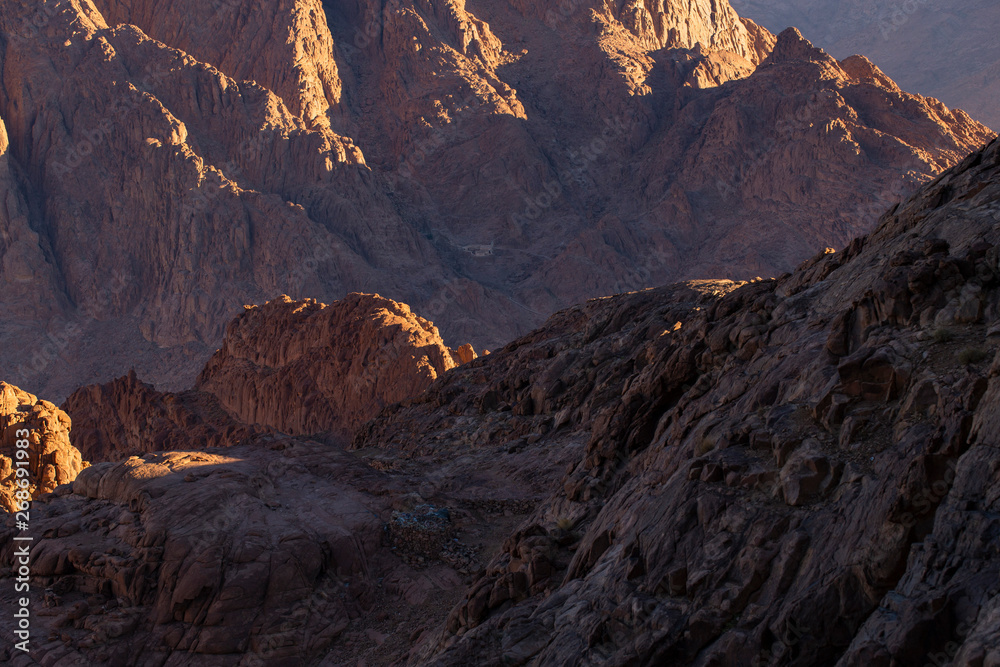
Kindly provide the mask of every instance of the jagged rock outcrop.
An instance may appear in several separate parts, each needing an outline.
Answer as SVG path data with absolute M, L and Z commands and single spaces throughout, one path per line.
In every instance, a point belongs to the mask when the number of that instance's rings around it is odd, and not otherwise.
M 197 0 L 164 3 L 141 0 L 96 0 L 94 4 L 110 26 L 122 24 L 137 26 L 148 36 L 215 67 L 237 81 L 255 81 L 280 97 L 291 113 L 302 118 L 310 126 L 330 126 L 329 112 L 340 103 L 342 87 L 335 58 L 335 48 L 321 0 L 280 0 L 262 3 L 244 3 L 237 0 L 223 0 L 208 3 Z
M 294 301 L 287 296 L 260 306 L 249 307 L 228 326 L 222 348 L 210 359 L 198 378 L 196 389 L 216 396 L 222 405 L 245 423 L 263 426 L 296 436 L 328 432 L 347 437 L 385 406 L 417 395 L 462 360 L 458 352 L 447 349 L 433 323 L 413 313 L 408 306 L 376 295 L 352 294 L 330 305 L 309 301 Z
M 1000 355 L 1000 141 L 993 142 L 883 217 L 877 230 L 840 252 L 823 252 L 789 276 L 746 284 L 690 284 L 595 301 L 559 314 L 538 332 L 449 375 L 417 401 L 389 409 L 357 435 L 357 447 L 380 446 L 399 455 L 466 451 L 510 433 L 513 451 L 582 439 L 587 445 L 552 496 L 509 539 L 438 632 L 415 647 L 412 664 L 461 665 L 473 660 L 523 664 L 552 664 L 592 660 L 607 664 L 788 665 L 921 664 L 936 660 L 960 666 L 997 662 L 1000 565 L 996 558 L 997 406 Z
M 938 98 L 948 105 L 960 107 L 994 129 L 1000 128 L 1000 114 L 996 102 L 1000 93 L 1000 45 L 993 37 L 992 27 L 1000 18 L 1000 7 L 989 0 L 942 0 L 932 3 L 922 2 L 902 3 L 888 0 L 732 0 L 732 6 L 742 15 L 752 18 L 776 32 L 795 25 L 812 41 L 839 59 L 861 53 L 874 61 L 905 89 Z
M 47 612 L 35 618 L 45 660 L 74 659 L 93 664 L 136 664 L 168 654 L 178 665 L 290 660 L 353 664 L 359 659 L 427 665 L 510 664 L 922 664 L 933 659 L 967 667 L 997 663 L 1000 563 L 996 556 L 1000 323 L 1000 140 L 994 141 L 881 217 L 878 229 L 839 252 L 824 251 L 777 280 L 691 282 L 594 300 L 553 315 L 544 327 L 481 359 L 453 369 L 415 399 L 389 407 L 357 433 L 354 452 L 302 438 L 264 434 L 255 444 L 212 453 L 173 452 L 91 467 L 66 492 L 42 498 L 33 510 L 35 584 L 47 587 Z M 278 303 L 274 307 L 323 314 L 318 305 Z M 0 530 L 0 545 L 10 545 L 11 523 Z M 11 634 L 11 620 L 0 618 L 0 633 Z
M 387 405 L 416 396 L 447 370 L 478 357 L 470 344 L 453 351 L 444 346 L 436 326 L 412 312 L 409 307 L 375 295 L 353 294 L 330 305 L 284 298 L 248 308 L 229 325 L 222 347 L 205 366 L 194 389 L 176 393 L 159 391 L 138 379 L 136 371 L 106 384 L 85 386 L 72 394 L 62 407 L 73 419 L 72 441 L 88 460 L 106 462 L 154 452 L 231 447 L 252 442 L 263 433 L 276 431 L 296 435 L 319 435 L 350 439 L 357 427 Z
M 67 414 L 51 403 L 38 398 L 10 384 L 0 382 L 0 510 L 11 513 L 20 506 L 18 492 L 24 490 L 32 500 L 53 491 L 58 485 L 71 483 L 88 464 L 82 459 L 80 451 L 71 445 L 69 435 L 71 421 Z M 20 448 L 19 443 L 28 443 Z M 19 480 L 25 480 L 26 484 L 21 484 Z
M 519 3 L 491 0 L 471 7 L 458 0 L 320 3 L 313 0 L 267 0 L 263 3 L 54 0 L 43 4 L 12 2 L 0 18 L 2 83 L 0 174 L 9 204 L 0 215 L 0 270 L 17 285 L 3 293 L 2 304 L 19 315 L 1 326 L 0 360 L 20 385 L 61 398 L 82 384 L 119 377 L 130 368 L 169 391 L 189 386 L 243 303 L 263 303 L 284 293 L 331 302 L 351 292 L 379 292 L 410 304 L 439 323 L 446 338 L 492 349 L 542 322 L 549 313 L 586 298 L 693 277 L 774 275 L 792 267 L 818 246 L 839 245 L 874 224 L 876 206 L 887 205 L 988 139 L 987 129 L 931 100 L 902 94 L 881 75 L 856 76 L 857 67 L 820 56 L 790 32 L 770 59 L 774 36 L 737 16 L 727 2 Z
M 139 380 L 133 370 L 128 375 L 105 384 L 84 387 L 71 394 L 61 409 L 71 416 L 73 426 L 71 436 L 72 443 L 87 460 L 97 462 L 117 461 L 142 454 L 195 448 L 200 450 L 234 446 L 251 441 L 260 431 L 237 420 L 225 410 L 214 395 L 193 390 L 178 393 L 160 392 Z

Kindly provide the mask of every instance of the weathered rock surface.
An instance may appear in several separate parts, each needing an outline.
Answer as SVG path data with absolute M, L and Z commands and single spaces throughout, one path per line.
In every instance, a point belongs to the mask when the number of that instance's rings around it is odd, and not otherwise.
M 407 455 L 434 450 L 455 455 L 499 438 L 503 432 L 544 434 L 512 445 L 541 452 L 554 443 L 585 437 L 589 443 L 560 486 L 515 533 L 435 634 L 424 637 L 411 654 L 412 664 L 558 664 L 895 665 L 940 662 L 972 666 L 998 663 L 1000 562 L 997 558 L 997 399 L 1000 376 L 1000 141 L 995 141 L 882 218 L 878 230 L 839 253 L 823 252 L 790 276 L 747 284 L 689 284 L 595 301 L 560 313 L 532 335 L 448 375 L 418 400 L 388 409 L 359 433 L 355 444 Z
M 906 95 L 860 60 L 838 64 L 790 33 L 779 39 L 736 15 L 727 2 L 537 3 L 451 0 L 321 3 L 311 0 L 267 0 L 261 3 L 54 0 L 46 3 L 8 2 L 1 17 L 0 182 L 8 205 L 0 210 L 0 270 L 13 287 L 3 292 L 0 359 L 18 385 L 59 399 L 81 385 L 119 377 L 130 368 L 167 391 L 188 387 L 241 307 L 287 294 L 330 302 L 353 292 L 377 292 L 408 303 L 439 323 L 446 339 L 492 349 L 537 325 L 551 312 L 586 298 L 693 277 L 774 275 L 794 266 L 816 247 L 839 246 L 871 227 L 879 210 L 989 139 L 987 129 L 929 99 Z
M 203 369 L 195 388 L 179 393 L 161 392 L 139 380 L 135 372 L 108 383 L 83 387 L 72 394 L 62 407 L 73 419 L 72 443 L 91 461 L 114 461 L 153 452 L 230 447 L 250 442 L 262 433 L 271 432 L 349 440 L 354 431 L 386 405 L 416 396 L 447 370 L 477 357 L 471 344 L 452 351 L 444 345 L 434 324 L 411 312 L 408 306 L 375 295 L 352 294 L 330 305 L 284 298 L 248 308 L 229 325 L 224 343 Z
M 418 395 L 436 379 L 460 362 L 460 355 L 445 346 L 435 325 L 412 312 L 408 306 L 376 295 L 352 294 L 328 306 L 314 301 L 294 301 L 287 297 L 260 306 L 250 307 L 229 325 L 223 344 L 198 376 L 197 389 L 216 396 L 221 404 L 244 423 L 263 426 L 296 436 L 328 432 L 347 437 L 385 406 Z
M 97 463 L 55 494 L 42 497 L 32 506 L 32 590 L 39 602 L 32 609 L 32 660 L 42 664 L 60 660 L 82 664 L 268 665 L 296 661 L 353 664 L 405 658 L 410 642 L 459 600 L 465 585 L 513 527 L 553 485 L 578 447 L 553 448 L 543 466 L 528 452 L 499 461 L 501 446 L 486 449 L 442 467 L 440 458 L 411 459 L 403 466 L 374 454 L 360 456 L 329 444 L 263 433 L 245 445 L 199 452 L 182 451 L 150 454 L 116 463 Z M 0 620 L 0 660 L 21 666 L 23 659 L 6 640 L 13 629 L 8 619 Z M 13 522 L 0 528 L 0 557 L 11 562 Z M 7 585 L 0 595 L 6 605 L 14 589 Z
M 150 2 L 146 0 L 96 0 L 95 5 L 109 25 L 135 25 L 150 37 L 212 65 L 237 81 L 255 81 L 280 97 L 291 113 L 302 118 L 308 125 L 329 126 L 329 111 L 340 103 L 342 87 L 335 58 L 335 48 L 322 4 L 319 0 L 280 0 L 262 3 L 244 3 L 237 0 L 210 2 L 195 0 L 168 3 Z
M 19 505 L 17 491 L 24 490 L 34 499 L 54 490 L 56 486 L 72 482 L 89 463 L 82 460 L 81 453 L 70 442 L 69 434 L 71 421 L 68 415 L 50 402 L 42 400 L 7 383 L 0 382 L 0 511 L 13 512 Z M 27 447 L 21 448 L 16 444 L 20 441 L 28 441 Z M 23 479 L 27 481 L 27 487 L 18 482 Z M 18 451 L 26 452 L 26 457 L 19 456 Z M 18 462 L 26 462 L 22 467 Z
M 1000 7 L 989 0 L 948 0 L 902 3 L 890 0 L 732 0 L 731 4 L 741 15 L 750 17 L 776 32 L 795 25 L 812 41 L 839 59 L 862 53 L 875 62 L 904 89 L 940 99 L 947 105 L 960 107 L 994 129 L 1000 128 L 1000 112 L 996 101 L 1000 96 L 1000 44 L 995 40 L 992 27 L 1000 18 Z
M 839 252 L 824 251 L 777 280 L 691 282 L 599 299 L 557 313 L 542 328 L 487 356 L 453 369 L 416 398 L 388 407 L 356 433 L 353 452 L 300 437 L 263 434 L 247 445 L 208 452 L 172 452 L 90 467 L 67 490 L 41 499 L 33 509 L 35 586 L 46 587 L 46 610 L 35 618 L 40 635 L 50 637 L 39 658 L 102 664 L 266 664 L 286 660 L 326 663 L 492 664 L 895 665 L 948 661 L 966 667 L 998 664 L 1000 561 L 997 557 L 1000 383 L 1000 142 L 996 140 L 881 217 L 878 229 Z M 322 317 L 318 304 L 269 305 Z M 10 521 L 0 534 L 0 557 L 9 557 Z M 0 617 L 0 634 L 12 631 L 11 620 Z
M 97 462 L 117 461 L 142 454 L 192 448 L 201 449 L 230 447 L 250 441 L 260 430 L 236 420 L 212 394 L 193 390 L 178 393 L 158 392 L 150 385 L 140 382 L 134 371 L 126 376 L 105 384 L 84 387 L 71 394 L 61 408 L 72 417 L 71 441 L 87 460 Z

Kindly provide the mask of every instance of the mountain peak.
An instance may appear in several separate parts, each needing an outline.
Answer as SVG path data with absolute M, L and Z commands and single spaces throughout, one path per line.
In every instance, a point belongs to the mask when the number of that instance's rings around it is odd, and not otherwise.
M 821 61 L 831 59 L 823 50 L 813 46 L 811 42 L 805 38 L 797 28 L 790 27 L 779 33 L 775 46 L 765 63 L 774 63 L 798 60 Z

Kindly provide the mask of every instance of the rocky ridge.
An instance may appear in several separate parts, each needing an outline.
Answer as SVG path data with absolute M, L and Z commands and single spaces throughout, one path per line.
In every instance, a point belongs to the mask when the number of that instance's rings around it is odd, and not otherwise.
M 249 442 L 262 430 L 240 422 L 229 413 L 212 394 L 195 390 L 175 393 L 157 391 L 154 387 L 139 380 L 133 370 L 126 376 L 101 385 L 92 385 L 78 389 L 61 406 L 73 419 L 72 442 L 87 460 L 98 462 L 117 461 L 148 453 L 192 448 L 225 448 Z
M 594 663 L 611 665 L 680 663 L 697 665 L 922 664 L 935 658 L 964 666 L 996 664 L 998 603 L 996 415 L 1000 404 L 1000 141 L 994 141 L 884 215 L 875 231 L 839 252 L 825 251 L 777 280 L 691 282 L 599 299 L 557 313 L 541 328 L 498 351 L 449 371 L 420 395 L 388 408 L 358 431 L 351 451 L 299 437 L 264 435 L 254 444 L 204 452 L 172 452 L 93 466 L 37 504 L 36 583 L 51 590 L 50 610 L 36 620 L 50 636 L 44 660 L 76 659 L 95 664 L 243 664 L 295 659 L 347 665 L 359 660 L 425 665 Z
M 61 407 L 74 418 L 73 443 L 89 460 L 106 462 L 154 452 L 194 449 L 226 448 L 251 443 L 267 432 L 318 437 L 342 442 L 384 406 L 418 395 L 447 370 L 478 357 L 469 344 L 455 351 L 444 346 L 436 326 L 410 311 L 409 307 L 375 295 L 352 294 L 327 306 L 313 300 L 295 301 L 286 296 L 260 306 L 247 306 L 244 313 L 229 324 L 223 344 L 202 370 L 195 387 L 182 393 L 162 392 L 138 380 L 135 372 L 106 384 L 83 387 L 73 393 Z
M 507 664 L 561 664 L 582 658 L 600 664 L 787 665 L 922 664 L 936 656 L 955 665 L 995 664 L 1000 658 L 996 620 L 1000 595 L 995 543 L 997 471 L 995 419 L 1000 371 L 1000 142 L 994 142 L 882 217 L 878 230 L 841 251 L 821 253 L 789 276 L 742 285 L 691 284 L 595 301 L 554 316 L 545 328 L 480 362 L 455 371 L 415 402 L 389 409 L 357 435 L 356 446 L 381 447 L 400 456 L 432 450 L 462 453 L 491 440 L 509 423 L 515 435 L 541 431 L 538 450 L 565 439 L 587 439 L 586 451 L 566 471 L 560 486 L 508 540 L 438 631 L 413 649 L 411 664 L 462 665 L 474 659 Z
M 79 386 L 120 376 L 131 367 L 166 391 L 187 388 L 223 338 L 225 325 L 245 303 L 263 303 L 285 293 L 331 302 L 351 292 L 378 292 L 408 303 L 440 323 L 445 337 L 491 348 L 541 323 L 550 312 L 587 298 L 692 277 L 695 271 L 744 277 L 781 273 L 821 245 L 841 245 L 873 224 L 876 212 L 983 143 L 991 134 L 964 114 L 901 91 L 861 62 L 839 64 L 788 32 L 781 40 L 736 15 L 727 2 L 575 3 L 460 2 L 320 3 L 313 0 L 269 0 L 263 3 L 172 3 L 59 0 L 45 3 L 11 2 L 1 18 L 0 171 L 8 204 L 0 214 L 0 269 L 6 282 L 0 337 L 9 380 L 57 399 Z M 720 175 L 718 164 L 745 166 Z
M 988 0 L 900 3 L 893 0 L 851 0 L 844 2 L 801 0 L 733 0 L 732 5 L 741 15 L 749 17 L 776 31 L 791 25 L 798 27 L 812 41 L 839 59 L 860 53 L 872 59 L 905 89 L 940 99 L 947 105 L 960 107 L 992 128 L 1000 128 L 1000 116 L 996 102 L 1000 93 L 1000 77 L 996 75 L 1000 54 L 1000 46 L 992 37 L 991 26 L 1000 15 L 1000 8 Z

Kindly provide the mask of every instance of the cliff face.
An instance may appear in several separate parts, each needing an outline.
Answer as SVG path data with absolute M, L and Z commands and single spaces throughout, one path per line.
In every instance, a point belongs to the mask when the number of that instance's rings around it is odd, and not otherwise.
M 345 437 L 387 405 L 415 396 L 459 362 L 458 354 L 445 346 L 435 325 L 413 313 L 408 306 L 374 295 L 352 294 L 330 305 L 309 301 L 294 302 L 288 297 L 249 309 L 229 325 L 223 344 L 199 375 L 196 389 L 216 396 L 222 405 L 244 422 L 295 435 L 329 432 Z
M 986 140 L 989 132 L 963 114 L 903 93 L 866 65 L 823 58 L 790 32 L 769 60 L 775 37 L 735 14 L 727 2 L 549 3 L 430 1 L 388 3 L 299 0 L 235 3 L 58 0 L 41 6 L 13 2 L 1 18 L 0 177 L 8 204 L 0 214 L 4 307 L 17 315 L 0 324 L 3 341 L 28 341 L 0 347 L 12 380 L 57 398 L 84 384 L 119 376 L 130 368 L 170 390 L 189 386 L 243 303 L 263 303 L 284 293 L 330 302 L 352 292 L 377 292 L 408 302 L 440 323 L 446 338 L 493 348 L 540 323 L 548 313 L 585 298 L 703 275 L 774 275 L 792 267 L 818 245 L 840 245 L 875 221 L 867 202 L 891 202 Z
M 243 3 L 236 0 L 201 2 L 194 0 L 166 3 L 150 2 L 146 0 L 97 0 L 94 4 L 109 25 L 134 25 L 155 40 L 186 53 L 201 62 L 209 63 L 237 81 L 255 81 L 280 97 L 290 112 L 312 126 L 329 127 L 329 112 L 341 102 L 342 86 L 335 58 L 335 48 L 320 0 L 283 0 L 261 3 Z
M 62 633 L 38 654 L 47 661 L 70 657 L 92 664 L 139 664 L 155 651 L 171 652 L 179 663 L 299 660 L 354 664 L 360 659 L 427 665 L 509 664 L 886 665 L 949 661 L 967 667 L 997 663 L 1000 565 L 996 557 L 1000 347 L 1000 141 L 995 141 L 883 215 L 876 230 L 841 252 L 822 252 L 778 280 L 690 282 L 590 301 L 556 314 L 539 329 L 490 355 L 451 370 L 417 397 L 385 409 L 356 433 L 353 451 L 274 433 L 222 452 L 171 452 L 92 466 L 78 476 L 69 494 L 43 497 L 31 511 L 37 542 L 32 570 L 49 585 L 51 615 L 37 616 L 38 630 Z M 232 356 L 271 309 L 291 332 L 288 341 L 306 340 L 305 323 L 325 331 L 330 306 L 284 302 L 246 312 L 229 347 Z M 279 368 L 307 346 L 295 344 L 269 363 Z M 10 545 L 11 524 L 0 529 L 0 545 Z M 0 618 L 0 633 L 11 633 L 10 621 Z
M 48 401 L 42 400 L 9 384 L 0 382 L 0 510 L 13 513 L 20 505 L 16 494 L 23 489 L 34 499 L 51 492 L 59 485 L 70 483 L 89 464 L 82 460 L 80 451 L 71 445 L 69 435 L 71 422 L 67 414 Z M 21 441 L 27 441 L 27 446 L 22 448 L 17 445 Z M 20 484 L 21 479 L 29 481 L 27 487 Z M 20 457 L 19 451 L 27 452 L 27 458 Z M 18 462 L 28 462 L 25 466 L 18 465 Z
M 61 408 L 73 418 L 72 443 L 87 460 L 97 462 L 118 461 L 142 454 L 190 448 L 203 449 L 229 447 L 251 441 L 260 430 L 240 422 L 228 413 L 213 395 L 192 390 L 178 393 L 158 392 L 150 385 L 140 382 L 134 371 L 128 375 L 105 384 L 83 387 L 71 394 Z

